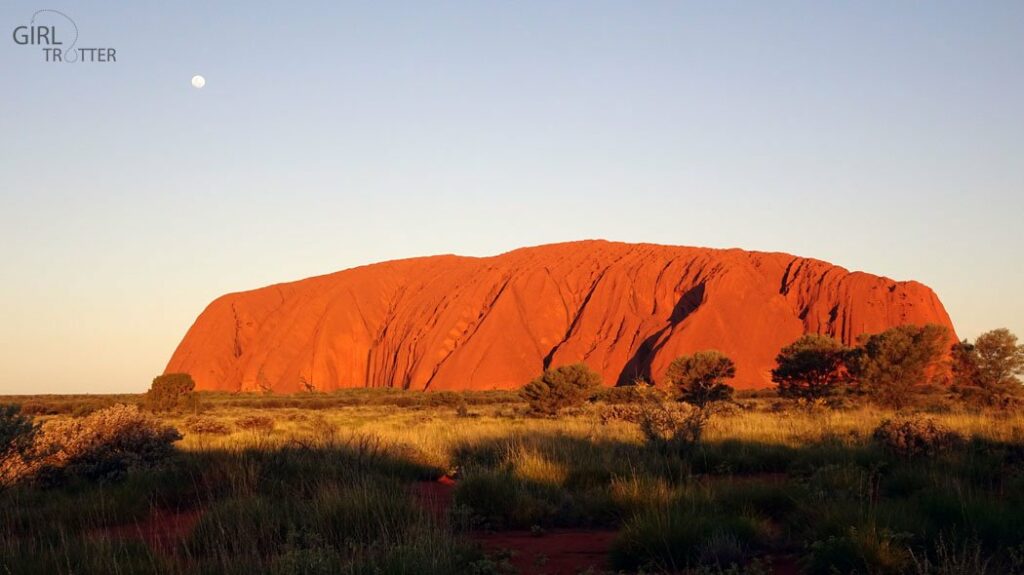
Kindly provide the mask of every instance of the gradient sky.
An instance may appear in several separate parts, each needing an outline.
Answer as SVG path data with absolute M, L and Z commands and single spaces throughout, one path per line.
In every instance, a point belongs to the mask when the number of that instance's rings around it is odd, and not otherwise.
M 521 246 L 588 238 L 790 252 L 897 279 L 917 279 L 935 289 L 963 337 L 1004 325 L 1024 336 L 1024 231 L 1024 2 L 1004 2 L 405 2 L 232 3 L 144 1 L 126 3 L 13 1 L 0 5 L 0 393 L 141 392 L 163 368 L 185 331 L 209 301 L 221 294 L 394 258 L 441 253 L 491 255 Z M 43 7 L 71 15 L 80 30 L 78 47 L 116 47 L 117 63 L 46 64 L 38 47 L 16 46 L 10 33 Z M 194 73 L 207 77 L 202 91 L 188 83 Z M 62 26 L 52 13 L 36 22 Z

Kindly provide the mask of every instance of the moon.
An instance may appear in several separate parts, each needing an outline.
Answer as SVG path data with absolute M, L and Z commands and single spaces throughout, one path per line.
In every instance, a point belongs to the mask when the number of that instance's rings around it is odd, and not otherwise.
M 191 79 L 191 83 L 193 87 L 199 89 L 203 88 L 206 82 L 205 78 L 201 75 L 194 75 Z

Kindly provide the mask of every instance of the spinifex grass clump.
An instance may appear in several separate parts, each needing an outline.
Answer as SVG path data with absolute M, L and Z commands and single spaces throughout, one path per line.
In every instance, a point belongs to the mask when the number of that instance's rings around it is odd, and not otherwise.
M 275 425 L 275 421 L 273 417 L 262 415 L 248 415 L 237 419 L 234 424 L 239 430 L 260 433 L 268 433 L 274 430 Z
M 227 424 L 220 420 L 209 416 L 190 416 L 184 420 L 184 430 L 188 433 L 202 435 L 226 435 L 231 433 L 231 429 Z
M 964 439 L 961 435 L 942 425 L 932 418 L 922 417 L 904 417 L 899 419 L 886 420 L 873 432 L 872 437 L 887 450 L 896 455 L 904 458 L 927 457 L 933 457 L 941 453 L 950 451 L 963 443 Z
M 765 551 L 765 542 L 770 536 L 769 527 L 764 520 L 756 517 L 703 511 L 683 505 L 643 513 L 627 521 L 612 553 L 613 563 L 617 568 L 634 571 L 640 568 L 657 572 L 678 572 L 686 568 L 702 565 L 724 567 L 746 563 L 757 553 Z
M 300 490 L 307 496 L 301 498 L 265 493 L 228 497 L 217 501 L 208 508 L 185 545 L 189 552 L 201 556 L 214 557 L 228 549 L 234 557 L 251 555 L 253 562 L 261 557 L 278 552 L 282 542 L 307 544 L 306 538 L 315 534 L 325 546 L 342 550 L 351 545 L 363 545 L 386 538 L 396 541 L 402 540 L 415 525 L 426 522 L 409 494 L 394 481 L 381 478 L 362 478 L 354 484 L 313 481 Z
M 471 547 L 460 541 L 419 504 L 409 486 L 420 478 L 436 477 L 441 471 L 415 463 L 406 447 L 366 435 L 329 435 L 299 438 L 295 443 L 276 447 L 263 443 L 261 449 L 219 455 L 210 467 L 222 486 L 206 506 L 201 519 L 181 546 L 182 555 L 222 573 L 379 573 L 455 573 L 469 569 L 469 563 L 479 557 Z

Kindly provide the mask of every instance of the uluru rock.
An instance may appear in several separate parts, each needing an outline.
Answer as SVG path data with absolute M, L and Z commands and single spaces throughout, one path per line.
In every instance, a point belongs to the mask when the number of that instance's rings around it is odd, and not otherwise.
M 187 333 L 168 364 L 166 372 L 189 372 L 201 390 L 294 392 L 302 390 L 392 386 L 416 390 L 504 389 L 521 387 L 545 368 L 582 361 L 601 374 L 606 385 L 629 383 L 641 377 L 658 381 L 675 356 L 714 348 L 732 357 L 737 365 L 736 388 L 769 387 L 770 372 L 779 349 L 806 332 L 828 334 L 850 345 L 861 333 L 874 333 L 904 323 L 953 325 L 937 296 L 927 287 L 914 281 L 900 282 L 788 254 L 594 241 L 584 241 L 527 248 L 485 258 L 445 255 L 384 262 L 317 277 L 222 296 L 210 304 Z

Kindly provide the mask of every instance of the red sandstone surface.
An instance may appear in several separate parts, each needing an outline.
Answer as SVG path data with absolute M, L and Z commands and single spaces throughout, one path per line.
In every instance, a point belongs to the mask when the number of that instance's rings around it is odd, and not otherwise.
M 953 325 L 938 298 L 928 287 L 913 281 L 900 282 L 788 254 L 595 241 L 585 241 L 526 248 L 486 258 L 445 255 L 384 262 L 317 277 L 221 296 L 206 308 L 178 346 L 165 371 L 190 373 L 201 390 L 294 392 L 368 386 L 391 386 L 419 390 L 503 389 L 520 387 L 547 367 L 583 361 L 603 376 L 605 385 L 632 382 L 637 376 L 658 380 L 674 357 L 701 350 L 718 349 L 736 360 L 735 388 L 766 388 L 778 349 L 807 332 L 824 333 L 852 344 L 861 333 L 874 333 L 903 323 Z

